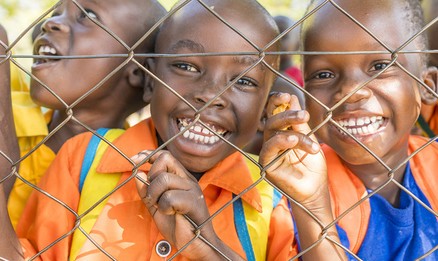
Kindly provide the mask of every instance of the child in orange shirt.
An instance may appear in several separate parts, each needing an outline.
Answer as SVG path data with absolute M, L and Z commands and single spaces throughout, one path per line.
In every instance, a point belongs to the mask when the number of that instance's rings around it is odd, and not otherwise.
M 153 53 L 156 31 L 150 33 L 141 43 L 136 44 L 156 22 L 166 14 L 166 10 L 155 0 L 130 0 L 126 1 L 112 0 L 99 1 L 76 1 L 86 11 L 82 11 L 73 1 L 65 1 L 55 9 L 51 17 L 45 19 L 41 27 L 41 32 L 34 41 L 34 54 L 42 56 L 34 59 L 30 89 L 30 97 L 28 91 L 13 91 L 14 116 L 21 154 L 24 159 L 20 163 L 20 176 L 32 184 L 38 183 L 64 142 L 75 135 L 88 130 L 81 125 L 93 129 L 104 128 L 124 128 L 128 116 L 145 106 L 149 102 L 142 99 L 144 82 L 148 80 L 144 77 L 145 73 L 128 55 L 132 53 Z M 18 178 L 9 198 L 8 206 L 13 225 L 17 224 L 27 200 L 33 188 Z M 61 59 L 57 56 L 109 56 L 113 54 L 124 54 L 129 57 Z M 134 57 L 138 63 L 145 65 L 145 57 Z M 45 116 L 42 112 L 42 108 L 51 109 Z M 131 50 L 131 46 L 136 46 L 135 50 Z M 88 96 L 81 98 L 89 92 Z M 111 36 L 115 34 L 118 38 Z

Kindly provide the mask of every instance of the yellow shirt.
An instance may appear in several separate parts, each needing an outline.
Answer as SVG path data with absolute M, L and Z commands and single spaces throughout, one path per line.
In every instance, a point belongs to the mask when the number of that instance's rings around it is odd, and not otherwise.
M 43 144 L 38 145 L 48 134 L 47 124 L 48 120 L 46 117 L 51 117 L 51 114 L 44 115 L 40 107 L 33 102 L 30 96 L 26 82 L 21 71 L 15 66 L 11 66 L 11 83 L 12 95 L 13 113 L 15 125 L 20 151 L 20 156 L 23 160 L 20 162 L 19 175 L 28 181 L 33 184 L 37 184 L 46 171 L 48 167 L 55 157 L 55 153 L 49 148 Z M 28 198 L 33 189 L 18 178 L 17 178 L 10 195 L 8 202 L 8 206 L 9 214 L 13 225 L 15 228 L 22 213 Z M 31 154 L 27 155 L 30 151 Z

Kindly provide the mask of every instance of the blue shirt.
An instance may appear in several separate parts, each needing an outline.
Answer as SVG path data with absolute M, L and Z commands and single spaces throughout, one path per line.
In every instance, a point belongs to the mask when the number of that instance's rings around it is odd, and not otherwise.
M 370 197 L 370 204 L 371 210 L 369 223 L 366 235 L 358 252 L 357 256 L 364 260 L 414 260 L 420 257 L 438 245 L 438 222 L 436 217 L 408 194 L 402 190 L 400 194 L 400 203 L 398 208 L 393 207 L 388 201 L 381 196 L 377 194 Z M 412 175 L 409 164 L 408 164 L 404 175 L 403 186 L 409 190 L 425 204 L 430 208 L 430 204 L 416 183 Z M 348 247 L 349 243 L 344 230 L 337 225 L 342 244 Z M 438 260 L 438 249 L 431 254 L 422 260 Z M 356 260 L 356 259 L 350 256 L 350 260 Z

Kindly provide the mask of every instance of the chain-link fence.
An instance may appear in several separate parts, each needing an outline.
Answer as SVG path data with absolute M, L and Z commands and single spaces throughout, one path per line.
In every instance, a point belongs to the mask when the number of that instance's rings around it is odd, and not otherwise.
M 389 191 L 401 191 L 397 195 L 404 193 L 415 202 L 422 206 L 422 210 L 432 214 L 433 218 L 430 225 L 434 230 L 437 226 L 436 221 L 437 213 L 435 207 L 437 198 L 434 177 L 434 169 L 429 167 L 433 165 L 435 149 L 436 137 L 431 137 L 416 147 L 409 146 L 409 153 L 404 158 L 395 160 L 391 157 L 387 157 L 380 147 L 373 143 L 368 146 L 368 138 L 382 129 L 391 125 L 389 116 L 390 112 L 384 111 L 392 108 L 375 108 L 365 106 L 360 109 L 352 104 L 365 104 L 366 96 L 373 92 L 379 92 L 377 86 L 383 82 L 381 78 L 388 78 L 395 77 L 391 71 L 394 66 L 402 74 L 401 78 L 407 78 L 419 86 L 429 98 L 438 98 L 436 90 L 420 78 L 418 72 L 411 69 L 418 70 L 418 66 L 412 66 L 408 64 L 412 57 L 423 56 L 434 54 L 436 50 L 418 49 L 417 43 L 435 23 L 435 19 L 422 28 L 413 30 L 409 36 L 403 34 L 403 41 L 396 46 L 392 40 L 388 42 L 387 38 L 381 39 L 382 35 L 381 31 L 373 31 L 378 27 L 370 21 L 365 19 L 361 20 L 357 17 L 357 9 L 350 6 L 338 5 L 336 1 L 321 1 L 310 8 L 306 14 L 292 26 L 271 39 L 266 45 L 261 46 L 249 36 L 242 33 L 243 29 L 236 26 L 225 18 L 230 16 L 221 14 L 224 10 L 215 8 L 209 1 L 193 0 L 180 1 L 178 5 L 158 20 L 138 38 L 131 42 L 125 42 L 127 37 L 122 30 L 116 33 L 112 27 L 117 19 L 113 19 L 113 23 L 108 24 L 104 17 L 106 16 L 102 3 L 98 4 L 75 0 L 60 1 L 38 19 L 34 21 L 20 37 L 8 45 L 4 45 L 7 55 L 1 55 L 2 63 L 10 62 L 12 66 L 18 67 L 20 73 L 24 73 L 30 77 L 34 85 L 42 87 L 45 97 L 51 96 L 49 103 L 57 103 L 55 110 L 62 112 L 63 116 L 56 127 L 51 126 L 50 132 L 38 141 L 36 145 L 27 149 L 26 153 L 22 153 L 21 157 L 18 161 L 14 161 L 2 151 L 1 156 L 13 164 L 12 172 L 1 181 L 4 182 L 15 177 L 18 182 L 22 182 L 24 187 L 37 191 L 36 194 L 42 195 L 53 202 L 56 207 L 62 207 L 73 216 L 74 223 L 69 223 L 64 232 L 61 236 L 55 233 L 53 237 L 48 239 L 50 243 L 41 245 L 33 241 L 34 246 L 38 249 L 32 260 L 41 257 L 52 258 L 56 255 L 45 256 L 51 249 L 64 244 L 71 246 L 74 237 L 78 233 L 84 236 L 82 243 L 88 241 L 85 253 L 85 259 L 87 254 L 99 252 L 104 254 L 108 259 L 123 259 L 123 251 L 130 251 L 131 242 L 119 243 L 121 242 L 112 242 L 113 246 L 97 235 L 89 224 L 90 215 L 97 219 L 102 210 L 109 217 L 107 223 L 115 222 L 119 224 L 140 217 L 131 217 L 128 202 L 127 209 L 121 209 L 126 212 L 126 220 L 111 220 L 111 212 L 109 204 L 116 202 L 111 199 L 119 196 L 118 192 L 132 189 L 132 184 L 136 181 L 138 171 L 142 169 L 145 162 L 158 153 L 184 137 L 203 144 L 226 143 L 230 149 L 238 152 L 244 156 L 251 169 L 256 169 L 258 176 L 251 185 L 234 194 L 233 198 L 224 204 L 210 208 L 210 217 L 201 223 L 193 221 L 188 215 L 183 215 L 192 226 L 193 237 L 186 243 L 178 246 L 178 251 L 173 250 L 172 254 L 168 256 L 170 245 L 165 241 L 159 241 L 156 245 L 154 239 L 147 239 L 152 242 L 155 254 L 167 259 L 180 258 L 181 253 L 190 248 L 191 244 L 200 240 L 220 252 L 224 259 L 232 259 L 215 247 L 215 243 L 203 235 L 202 231 L 213 224 L 219 229 L 224 227 L 215 223 L 215 219 L 223 212 L 237 211 L 235 207 L 238 202 L 255 187 L 270 190 L 273 186 L 279 193 L 297 206 L 301 205 L 279 188 L 283 185 L 276 186 L 267 178 L 266 169 L 282 160 L 292 150 L 287 150 L 279 155 L 274 161 L 264 167 L 258 163 L 256 157 L 242 149 L 240 144 L 235 144 L 229 140 L 227 134 L 228 130 L 219 127 L 210 122 L 203 120 L 203 115 L 208 112 L 211 106 L 222 106 L 219 101 L 227 92 L 231 93 L 234 86 L 242 81 L 248 85 L 255 85 L 248 75 L 262 65 L 265 71 L 271 71 L 285 82 L 290 85 L 305 96 L 309 106 L 320 111 L 320 116 L 315 120 L 311 120 L 313 128 L 305 135 L 310 136 L 321 131 L 324 138 L 324 129 L 331 128 L 338 131 L 338 137 L 331 137 L 335 139 L 343 139 L 345 144 L 356 145 L 352 141 L 360 145 L 363 150 L 361 154 L 368 151 L 368 157 L 363 157 L 370 162 L 374 161 L 379 163 L 386 172 L 387 179 L 379 178 L 378 186 L 368 189 L 368 193 L 358 196 L 359 200 L 352 203 L 348 199 L 346 205 L 339 205 L 335 202 L 342 193 L 332 192 L 337 189 L 344 189 L 343 184 L 337 186 L 335 181 L 331 182 L 332 202 L 336 218 L 330 224 L 326 224 L 317 218 L 313 212 L 303 207 L 304 211 L 320 225 L 320 238 L 307 248 L 303 249 L 291 259 L 299 259 L 306 253 L 313 250 L 321 242 L 327 240 L 347 252 L 352 260 L 361 260 L 357 254 L 360 249 L 353 245 L 345 245 L 342 239 L 339 243 L 328 231 L 336 225 L 349 222 L 355 226 L 365 226 L 365 232 L 368 227 L 368 217 L 363 217 L 363 210 L 369 208 L 370 197 L 378 193 L 384 195 Z M 81 103 L 85 103 L 88 97 L 107 90 L 105 86 L 111 83 L 118 77 L 125 77 L 121 72 L 132 63 L 141 70 L 144 75 L 157 85 L 164 88 L 168 95 L 172 95 L 183 101 L 187 108 L 185 117 L 191 120 L 182 119 L 181 114 L 177 126 L 181 129 L 176 135 L 169 137 L 164 137 L 158 148 L 151 150 L 146 144 L 144 148 L 151 151 L 146 154 L 139 165 L 130 158 L 141 151 L 135 151 L 133 155 L 126 147 L 121 148 L 102 132 L 97 132 L 94 123 L 86 122 L 78 112 L 82 110 Z M 44 147 L 48 145 L 64 129 L 68 128 L 73 123 L 76 127 L 80 126 L 82 132 L 90 132 L 105 142 L 99 144 L 107 144 L 123 157 L 125 164 L 130 165 L 131 173 L 118 181 L 107 191 L 100 192 L 101 196 L 88 204 L 88 207 L 79 210 L 79 202 L 70 202 L 79 198 L 80 192 L 74 195 L 65 195 L 69 202 L 65 202 L 57 196 L 53 196 L 51 191 L 42 188 L 33 180 L 29 180 L 20 171 L 16 172 L 16 167 L 25 168 L 32 165 L 25 162 L 33 160 L 39 164 L 40 160 L 31 157 Z M 216 52 L 204 52 L 201 47 L 189 42 L 179 43 L 183 45 L 183 50 L 191 50 L 191 53 L 160 53 L 159 49 L 154 53 L 146 53 L 138 52 L 149 40 L 155 36 L 154 32 L 164 23 L 195 2 L 204 9 L 204 13 L 214 17 L 224 25 L 242 38 L 245 42 L 253 47 L 254 51 L 226 52 L 227 48 L 220 49 Z M 145 58 L 168 59 L 174 59 L 179 57 L 190 60 L 190 58 L 203 59 L 209 59 L 213 57 L 255 57 L 255 59 L 238 60 L 245 65 L 250 61 L 248 66 L 221 88 L 217 90 L 217 94 L 203 101 L 201 106 L 179 93 L 172 84 L 163 80 L 164 75 L 156 75 L 147 62 Z M 336 96 L 336 102 L 321 100 L 316 89 L 334 79 L 338 79 L 337 73 L 356 75 L 357 71 L 353 69 L 340 72 L 332 69 L 327 65 L 323 65 L 316 75 L 309 75 L 305 72 L 306 81 L 310 82 L 310 89 L 304 88 L 280 71 L 276 67 L 269 59 L 279 54 L 284 55 L 310 57 L 325 57 L 326 61 L 332 57 L 339 57 L 336 63 L 353 63 L 345 57 L 381 57 L 368 59 L 373 61 L 380 59 L 378 63 L 370 64 L 377 73 L 370 74 L 366 77 L 361 77 L 362 81 L 350 82 L 349 92 L 344 92 L 341 97 Z M 341 50 L 324 48 L 324 44 L 328 45 L 333 43 L 320 42 L 311 44 L 317 51 L 308 50 L 302 51 L 271 51 L 273 46 L 277 45 L 278 41 L 291 31 L 300 29 L 302 25 L 310 21 L 317 23 L 315 16 L 328 11 L 323 10 L 331 10 L 337 14 L 344 24 L 348 21 L 355 25 L 355 30 L 361 31 L 362 38 L 366 36 L 374 39 L 375 50 L 369 50 L 369 46 L 363 46 L 364 50 L 356 49 Z M 124 50 L 119 53 L 105 53 L 105 44 L 99 43 L 101 50 L 92 53 L 76 55 L 63 55 L 69 52 L 56 41 L 61 38 L 41 38 L 37 44 L 33 55 L 14 55 L 14 48 L 24 35 L 34 29 L 35 26 L 43 20 L 48 19 L 44 25 L 42 35 L 65 30 L 69 35 L 70 24 L 66 24 L 71 14 L 64 13 L 67 7 L 74 10 L 77 20 L 82 19 L 80 23 L 90 23 L 82 26 L 100 28 L 100 33 L 105 33 L 108 38 L 108 44 L 119 45 Z M 97 64 L 102 65 L 106 63 L 116 65 L 103 77 L 97 80 L 97 84 L 93 84 L 80 94 L 80 98 L 71 101 L 68 95 L 57 93 L 58 86 L 52 82 L 48 83 L 36 76 L 41 74 L 35 73 L 28 69 L 18 61 L 23 58 L 32 59 L 41 66 L 51 66 L 56 67 L 56 61 L 83 61 L 98 60 L 105 61 Z M 420 190 L 426 188 L 426 192 L 411 191 L 409 186 L 407 187 L 402 177 L 407 162 L 410 162 L 413 174 Z M 434 240 L 430 240 L 431 244 L 427 251 L 423 252 L 415 258 L 421 259 L 436 256 L 435 252 L 438 247 Z M 176 62 L 171 66 L 182 67 L 187 72 L 198 69 L 196 65 L 185 62 Z M 202 135 L 190 137 L 190 131 L 195 132 L 193 128 L 198 128 L 207 133 L 208 140 L 201 139 Z M 391 126 L 396 128 L 394 138 L 407 139 L 406 135 L 398 133 L 408 127 Z M 416 91 L 408 99 L 400 93 L 399 103 L 408 103 L 410 99 L 419 99 L 414 95 L 419 95 Z M 76 75 L 65 76 L 71 81 L 76 79 L 79 85 L 81 80 L 80 69 Z M 69 41 L 74 44 L 82 45 L 69 36 L 61 41 Z M 337 153 L 344 157 L 349 158 L 345 153 L 355 155 L 355 151 L 347 150 L 349 152 Z M 350 107 L 350 114 L 345 113 L 341 118 L 338 111 L 346 110 Z M 400 117 L 401 116 L 392 116 L 400 121 L 404 118 L 409 122 L 409 115 Z M 387 142 L 395 145 L 398 141 L 380 140 L 380 144 Z M 400 38 L 398 31 L 394 29 L 394 32 L 387 32 L 388 36 L 393 34 Z M 342 36 L 333 31 L 333 41 Z M 67 166 L 79 172 L 82 166 Z M 238 231 L 240 226 L 247 225 L 234 220 Z M 44 229 L 49 232 L 52 226 L 49 221 Z M 384 96 L 397 97 L 399 93 L 388 93 Z M 362 164 L 355 162 L 349 165 L 353 172 L 355 165 Z M 195 36 L 198 28 L 189 28 Z M 64 217 L 55 217 L 51 222 L 56 222 Z M 302 67 L 311 70 L 307 66 L 312 66 L 312 61 Z M 52 75 L 53 79 L 60 79 L 64 76 Z M 386 2 L 382 0 L 382 9 L 387 8 Z M 91 190 L 89 194 L 100 194 L 96 190 Z M 77 27 L 75 33 L 80 33 L 83 28 Z M 384 116 L 375 116 L 370 112 L 377 114 L 376 110 Z M 359 116 L 352 116 L 354 111 L 359 111 Z M 134 70 L 133 77 L 139 74 L 138 70 Z M 95 5 L 98 12 L 94 11 L 90 6 Z M 255 21 L 253 30 L 259 29 Z M 56 14 L 50 18 L 46 17 L 53 12 Z M 327 157 L 327 161 L 336 160 L 332 157 Z M 123 167 L 114 172 L 124 172 Z M 84 152 L 79 152 L 79 158 L 83 157 Z M 150 181 L 141 179 L 148 186 Z M 84 66 L 83 69 L 90 70 L 90 66 Z M 137 201 L 141 199 L 136 190 Z M 150 66 L 165 66 L 158 63 Z M 314 83 L 316 78 L 323 83 Z M 114 1 L 108 1 L 107 5 L 112 5 Z M 328 168 L 332 167 L 332 163 L 328 161 Z M 93 67 L 97 74 L 99 67 Z M 52 114 L 52 123 L 54 122 L 53 118 L 58 115 Z M 120 21 L 128 17 L 118 17 Z M 411 18 L 410 23 L 415 23 L 414 18 Z M 260 101 L 260 106 L 264 107 L 264 102 Z M 379 249 L 379 244 L 375 242 L 375 247 Z M 48 79 L 51 77 L 46 75 L 42 78 Z M 366 233 L 361 230 L 355 234 Z M 328 30 L 335 29 L 327 25 Z M 387 59 L 381 61 L 384 54 Z M 66 184 L 75 184 L 78 191 L 75 181 Z M 355 10 L 351 15 L 348 10 Z M 405 154 L 401 153 L 394 157 L 398 157 Z M 437 235 L 436 230 L 430 235 Z M 262 218 L 255 218 L 258 220 L 262 223 Z M 372 148 L 380 148 L 374 152 Z M 423 166 L 421 162 L 429 162 Z M 359 217 L 359 221 L 351 220 Z M 148 93 L 148 87 L 143 90 Z M 356 151 L 362 150 L 356 146 Z M 123 205 L 124 201 L 116 203 Z M 293 246 L 283 246 L 288 249 Z M 359 241 L 364 240 L 365 234 Z M 47 161 L 46 157 L 40 161 Z M 72 164 L 72 162 L 65 162 L 65 164 Z M 237 12 L 246 12 L 244 9 Z M 393 26 L 406 26 L 397 24 Z M 111 127 L 102 125 L 98 127 Z M 324 28 L 319 33 L 323 34 Z M 51 73 L 56 74 L 56 69 Z M 247 254 L 247 259 L 252 259 Z M 355 40 L 349 37 L 349 41 Z M 39 93 L 33 93 L 34 97 Z M 254 109 L 255 114 L 259 110 Z M 342 149 L 342 146 L 334 149 Z M 30 215 L 27 219 L 33 219 Z M 396 237 L 390 239 L 396 241 Z M 358 217 L 357 211 L 361 212 Z M 124 238 L 118 239 L 123 242 Z M 99 12 L 103 13 L 101 18 Z M 131 22 L 136 21 L 129 18 Z M 83 45 L 92 44 L 88 42 Z M 401 91 L 405 90 L 400 86 Z M 388 89 L 388 92 L 395 89 Z M 368 114 L 363 111 L 368 110 Z M 359 186 L 353 182 L 354 186 Z M 347 233 L 351 232 L 347 228 Z M 79 254 L 79 258 L 84 257 Z M 291 238 L 295 235 L 290 234 Z M 31 200 L 30 204 L 35 202 Z

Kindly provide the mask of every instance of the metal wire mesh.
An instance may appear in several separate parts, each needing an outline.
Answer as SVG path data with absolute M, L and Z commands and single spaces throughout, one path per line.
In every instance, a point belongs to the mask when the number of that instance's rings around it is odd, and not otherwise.
M 195 240 L 200 239 L 212 246 L 210 242 L 202 236 L 201 231 L 204 226 L 211 223 L 220 212 L 229 207 L 246 193 L 261 182 L 267 182 L 278 190 L 291 201 L 295 200 L 284 193 L 266 178 L 266 170 L 270 165 L 263 167 L 247 153 L 230 142 L 200 119 L 200 115 L 238 81 L 242 77 L 258 65 L 262 64 L 281 78 L 293 85 L 305 94 L 306 98 L 318 103 L 325 111 L 325 117 L 308 135 L 312 135 L 325 125 L 331 124 L 341 129 L 379 162 L 387 170 L 388 180 L 378 188 L 374 190 L 337 217 L 332 223 L 325 225 L 317 220 L 321 227 L 321 239 L 307 249 L 302 249 L 301 253 L 292 259 L 297 259 L 317 245 L 320 241 L 327 239 L 338 245 L 358 260 L 361 260 L 348 247 L 340 245 L 331 238 L 327 231 L 354 209 L 358 208 L 361 204 L 390 184 L 394 184 L 409 195 L 437 217 L 437 213 L 410 191 L 394 179 L 394 172 L 401 168 L 412 158 L 419 154 L 432 143 L 436 142 L 437 137 L 430 138 L 429 142 L 411 154 L 397 166 L 391 167 L 358 139 L 332 118 L 334 111 L 344 104 L 352 96 L 380 76 L 384 70 L 360 84 L 333 106 L 329 107 L 320 101 L 288 77 L 278 71 L 265 61 L 266 56 L 278 54 L 301 55 L 349 55 L 366 54 L 370 55 L 382 53 L 390 54 L 392 58 L 388 66 L 394 65 L 401 68 L 434 96 L 438 98 L 438 94 L 405 68 L 398 60 L 399 55 L 415 53 L 436 53 L 436 50 L 404 50 L 409 44 L 436 22 L 437 18 L 430 22 L 420 31 L 415 33 L 403 44 L 395 49 L 389 47 L 334 1 L 325 1 L 311 10 L 286 31 L 282 32 L 266 46 L 258 46 L 236 28 L 231 25 L 210 7 L 200 0 L 197 1 L 209 12 L 237 33 L 256 50 L 252 53 L 245 52 L 237 53 L 198 53 L 192 54 L 136 53 L 136 48 L 146 39 L 167 19 L 194 0 L 180 1 L 179 7 L 174 8 L 134 44 L 130 46 L 111 30 L 95 19 L 75 0 L 71 0 L 89 19 L 125 48 L 125 52 L 117 54 L 93 54 L 76 56 L 42 55 L 33 54 L 25 55 L 14 55 L 14 48 L 35 25 L 44 19 L 49 14 L 58 7 L 69 0 L 61 0 L 36 20 L 13 42 L 7 46 L 2 44 L 6 49 L 5 55 L 0 55 L 1 63 L 10 62 L 18 67 L 33 80 L 41 85 L 63 105 L 63 109 L 68 116 L 60 125 L 55 128 L 37 145 L 15 162 L 7 155 L 0 151 L 0 155 L 12 164 L 11 173 L 0 181 L 2 182 L 15 176 L 29 186 L 50 198 L 63 206 L 76 217 L 76 223 L 69 231 L 39 252 L 33 259 L 37 258 L 60 241 L 69 236 L 76 230 L 80 230 L 88 239 L 94 243 L 97 250 L 104 252 L 107 257 L 112 260 L 116 259 L 92 238 L 81 226 L 82 219 L 98 205 L 132 180 L 136 178 L 137 172 L 141 164 L 137 164 L 122 151 L 88 125 L 77 118 L 75 114 L 75 108 L 90 95 L 97 91 L 126 65 L 131 62 L 135 63 L 146 74 L 164 86 L 193 110 L 194 120 L 177 135 L 166 141 L 142 162 L 145 162 L 156 153 L 163 149 L 186 131 L 196 124 L 200 124 L 243 155 L 260 169 L 260 177 L 257 181 L 211 215 L 205 222 L 198 224 L 186 217 L 193 226 L 193 239 L 178 251 L 171 259 L 179 256 L 181 252 Z M 85 131 L 92 132 L 107 143 L 128 161 L 132 164 L 133 171 L 131 176 L 112 190 L 82 214 L 78 214 L 76 210 L 51 195 L 23 177 L 17 171 L 17 166 L 25 160 L 64 126 L 70 122 L 75 122 L 83 127 Z M 254 55 L 258 57 L 257 61 L 241 73 L 236 79 L 232 81 L 199 109 L 194 106 L 165 82 L 151 72 L 138 58 L 148 57 L 221 56 Z M 338 9 L 343 15 L 349 18 L 378 42 L 386 50 L 339 52 L 305 52 L 301 51 L 285 52 L 272 52 L 266 51 L 292 30 L 297 30 L 303 22 L 321 9 L 324 5 L 331 5 Z M 74 102 L 68 103 L 42 81 L 33 75 L 31 71 L 17 61 L 22 58 L 33 59 L 85 59 L 118 58 L 122 61 L 119 66 Z M 437 245 L 418 259 L 426 258 L 429 254 L 438 249 Z M 310 216 L 314 217 L 313 213 L 303 207 Z M 224 259 L 230 259 L 223 254 Z

